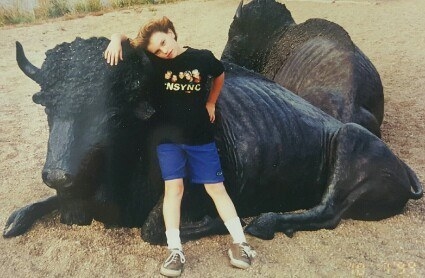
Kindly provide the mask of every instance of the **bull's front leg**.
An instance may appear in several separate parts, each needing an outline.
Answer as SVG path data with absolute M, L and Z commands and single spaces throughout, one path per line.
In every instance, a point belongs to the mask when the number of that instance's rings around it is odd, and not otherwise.
M 6 223 L 3 233 L 3 237 L 7 238 L 14 237 L 20 235 L 24 233 L 39 219 L 45 215 L 54 211 L 58 209 L 59 207 L 58 197 L 56 196 L 49 197 L 45 199 L 26 206 L 15 211 L 11 214 Z

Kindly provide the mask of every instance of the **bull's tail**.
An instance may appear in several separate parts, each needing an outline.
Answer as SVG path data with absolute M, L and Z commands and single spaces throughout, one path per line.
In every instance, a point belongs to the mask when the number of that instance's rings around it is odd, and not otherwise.
M 402 161 L 400 160 L 402 164 L 403 164 L 407 174 L 410 182 L 411 192 L 410 198 L 413 199 L 420 199 L 423 195 L 423 187 L 417 176 L 409 166 Z

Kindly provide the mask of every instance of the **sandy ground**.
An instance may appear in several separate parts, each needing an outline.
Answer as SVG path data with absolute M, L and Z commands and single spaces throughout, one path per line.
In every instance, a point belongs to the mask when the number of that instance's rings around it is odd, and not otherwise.
M 108 36 L 114 32 L 124 32 L 133 37 L 140 26 L 153 16 L 168 15 L 175 22 L 180 42 L 198 48 L 209 48 L 219 57 L 227 39 L 227 30 L 240 0 L 189 0 L 176 4 L 132 9 L 67 21 L 56 21 L 39 25 L 22 27 L 7 27 L 0 30 L 0 47 L 2 55 L 0 66 L 0 175 L 0 227 L 4 227 L 7 218 L 13 210 L 53 194 L 41 181 L 41 170 L 44 162 L 48 132 L 43 108 L 32 103 L 31 95 L 39 90 L 39 86 L 26 77 L 16 66 L 14 42 L 18 39 L 22 43 L 30 60 L 37 66 L 42 66 L 45 51 L 64 41 L 72 41 L 75 37 Z M 409 202 L 403 214 L 378 222 L 344 220 L 336 229 L 311 232 L 299 232 L 291 239 L 279 234 L 271 241 L 248 238 L 260 255 L 251 269 L 243 271 L 232 268 L 228 263 L 226 252 L 229 236 L 214 236 L 185 244 L 187 262 L 183 277 L 425 277 L 425 200 Z M 393 151 L 415 170 L 421 181 L 425 181 L 425 111 L 423 107 L 425 103 L 425 17 L 425 0 L 356 0 L 352 1 L 284 1 L 298 24 L 312 17 L 325 18 L 341 25 L 348 31 L 354 41 L 374 63 L 381 75 L 385 92 L 385 117 L 383 127 L 383 139 Z M 79 227 L 60 224 L 57 213 L 41 219 L 27 234 L 11 239 L 0 238 L 0 272 L 2 277 L 157 277 L 160 262 L 166 254 L 162 247 L 151 246 L 140 239 L 138 229 L 105 229 L 101 223 L 95 222 L 91 226 Z

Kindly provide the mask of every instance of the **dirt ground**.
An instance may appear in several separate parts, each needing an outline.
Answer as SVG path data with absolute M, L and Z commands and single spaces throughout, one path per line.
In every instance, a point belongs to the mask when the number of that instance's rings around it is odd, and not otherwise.
M 0 29 L 0 47 L 2 55 L 0 66 L 0 182 L 0 227 L 4 227 L 7 218 L 13 210 L 55 193 L 41 181 L 41 171 L 45 159 L 48 130 L 43 108 L 33 103 L 30 97 L 40 88 L 20 71 L 15 60 L 15 40 L 23 44 L 29 59 L 37 66 L 42 66 L 45 51 L 64 41 L 71 42 L 75 37 L 108 36 L 115 32 L 124 32 L 130 36 L 135 36 L 139 27 L 150 18 L 167 14 L 175 23 L 181 44 L 210 49 L 219 58 L 227 39 L 227 30 L 240 0 L 189 0 L 174 4 L 138 8 L 65 21 L 58 20 L 39 25 L 19 27 L 7 27 Z M 335 229 L 296 233 L 292 239 L 279 233 L 271 242 L 248 237 L 259 255 L 251 269 L 245 271 L 234 269 L 229 265 L 226 253 L 229 236 L 214 236 L 185 244 L 187 261 L 183 277 L 425 277 L 425 199 L 407 203 L 404 213 L 383 221 L 373 222 L 345 220 Z M 382 127 L 384 140 L 395 153 L 414 169 L 421 181 L 425 181 L 425 109 L 425 49 L 425 0 L 379 0 L 323 1 L 284 1 L 297 23 L 316 17 L 328 19 L 341 25 L 348 31 L 354 41 L 373 62 L 381 76 L 385 94 L 385 119 Z M 10 239 L 0 238 L 0 272 L 2 277 L 157 277 L 160 262 L 166 254 L 164 248 L 147 244 L 140 239 L 139 230 L 122 228 L 105 229 L 101 223 L 95 222 L 90 226 L 69 226 L 61 224 L 56 213 L 42 219 L 25 235 Z

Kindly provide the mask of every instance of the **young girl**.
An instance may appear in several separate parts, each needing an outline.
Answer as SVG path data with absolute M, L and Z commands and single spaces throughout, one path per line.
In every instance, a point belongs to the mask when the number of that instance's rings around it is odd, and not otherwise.
M 163 210 L 167 242 L 170 254 L 162 265 L 160 271 L 163 275 L 173 277 L 181 274 L 185 260 L 179 233 L 180 217 L 180 207 L 184 189 L 183 180 L 187 173 L 193 183 L 204 184 L 206 191 L 214 202 L 220 216 L 233 239 L 233 243 L 228 251 L 231 264 L 239 268 L 248 268 L 256 252 L 247 242 L 238 216 L 233 203 L 226 191 L 223 183 L 224 179 L 213 135 L 213 124 L 215 120 L 215 104 L 219 96 L 224 80 L 224 66 L 207 50 L 199 50 L 187 47 L 181 47 L 177 42 L 177 34 L 173 24 L 166 16 L 161 19 L 154 20 L 142 27 L 135 39 L 130 40 L 131 46 L 136 49 L 145 49 L 154 67 L 155 75 L 153 80 L 156 89 L 155 93 L 158 98 L 158 111 L 162 127 L 169 127 L 173 132 L 166 133 L 157 147 L 157 153 L 163 178 L 165 183 Z M 121 42 L 128 40 L 127 36 L 119 34 L 114 34 L 105 52 L 105 58 L 110 65 L 116 65 L 122 58 L 122 49 Z M 177 75 L 196 72 L 196 82 L 191 78 L 177 78 L 172 81 L 167 76 Z M 210 92 L 207 91 L 206 81 L 208 76 L 212 76 L 212 84 Z

